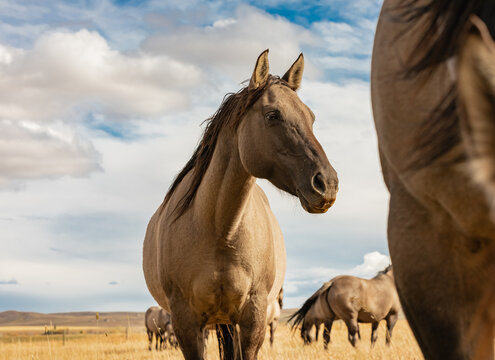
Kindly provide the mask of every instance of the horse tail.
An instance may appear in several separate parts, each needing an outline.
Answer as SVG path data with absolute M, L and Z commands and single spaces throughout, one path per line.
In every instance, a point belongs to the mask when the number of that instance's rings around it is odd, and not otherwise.
M 233 325 L 221 324 L 217 324 L 216 327 L 217 338 L 219 347 L 219 354 L 220 360 L 231 360 L 235 358 L 234 340 L 234 332 L 235 330 Z
M 326 296 L 333 284 L 333 280 L 330 280 L 322 285 L 311 297 L 307 299 L 300 309 L 290 316 L 288 322 L 292 322 L 291 329 L 293 330 L 302 323 L 306 315 L 316 302 L 320 296 Z

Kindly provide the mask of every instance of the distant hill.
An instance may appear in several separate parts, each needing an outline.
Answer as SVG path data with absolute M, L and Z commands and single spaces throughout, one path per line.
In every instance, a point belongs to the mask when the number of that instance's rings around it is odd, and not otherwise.
M 4 311 L 6 312 L 0 312 L 0 326 L 43 326 L 52 324 L 58 326 L 96 326 L 96 312 L 83 312 L 51 313 L 47 314 L 32 312 Z M 104 327 L 126 327 L 130 324 L 131 327 L 140 327 L 144 326 L 144 312 L 99 312 L 99 326 Z M 289 316 L 297 309 L 283 309 L 280 321 L 285 324 Z
M 4 311 L 6 312 L 0 312 L 0 326 L 40 326 L 52 324 L 58 326 L 96 326 L 96 312 L 81 312 L 53 313 L 47 314 L 32 312 Z M 130 324 L 131 327 L 144 326 L 144 312 L 99 312 L 99 326 L 106 327 L 125 327 Z
M 296 311 L 299 309 L 295 308 L 292 308 L 290 309 L 282 309 L 279 321 L 281 323 L 286 323 L 291 315 Z

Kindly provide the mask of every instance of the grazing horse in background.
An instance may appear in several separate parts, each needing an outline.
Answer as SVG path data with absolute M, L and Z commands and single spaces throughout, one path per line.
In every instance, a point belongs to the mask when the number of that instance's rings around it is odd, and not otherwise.
M 324 324 L 326 316 L 326 314 L 320 311 L 320 307 L 321 303 L 315 303 L 315 306 L 312 306 L 305 315 L 301 323 L 301 338 L 303 339 L 304 345 L 308 345 L 313 342 L 318 342 L 321 324 Z M 358 322 L 357 335 L 360 341 L 361 340 L 361 336 Z M 315 336 L 313 337 L 311 333 L 313 326 L 315 327 Z M 328 346 L 328 342 L 324 342 L 325 350 Z M 325 300 L 321 298 L 317 300 L 317 302 Z
M 377 329 L 380 321 L 385 319 L 387 323 L 387 331 L 386 344 L 390 343 L 392 332 L 398 318 L 400 306 L 394 283 L 392 267 L 390 266 L 381 271 L 373 278 L 369 280 L 351 276 L 338 276 L 327 282 L 308 299 L 299 310 L 290 317 L 289 321 L 293 321 L 292 328 L 301 324 L 301 336 L 305 342 L 312 339 L 306 340 L 313 324 L 316 320 L 324 324 L 324 345 L 326 349 L 330 340 L 330 335 L 333 322 L 340 319 L 344 321 L 348 330 L 348 340 L 354 346 L 356 345 L 357 335 L 360 339 L 359 327 L 358 323 L 372 323 L 371 343 L 372 347 L 377 339 Z M 309 325 L 305 323 L 305 317 L 310 312 L 314 312 Z
M 495 179 L 495 46 L 492 39 L 495 33 L 495 2 L 480 0 L 384 0 L 376 31 L 372 61 L 371 86 L 373 110 L 384 180 L 390 192 L 388 228 L 388 241 L 398 293 L 406 316 L 426 359 L 494 359 L 493 347 L 495 314 L 495 229 L 493 210 Z
M 264 193 L 255 182 L 256 178 L 265 178 L 280 189 L 298 197 L 304 210 L 313 213 L 325 213 L 335 201 L 338 183 L 336 172 L 330 164 L 323 149 L 313 134 L 314 113 L 295 94 L 301 83 L 304 63 L 302 53 L 283 77 L 279 78 L 269 74 L 268 55 L 267 49 L 259 56 L 248 86 L 225 98 L 221 106 L 208 122 L 202 138 L 194 154 L 173 182 L 163 202 L 149 222 L 143 247 L 143 269 L 148 288 L 157 302 L 171 312 L 174 329 L 182 351 L 187 360 L 204 358 L 204 328 L 215 324 L 225 340 L 224 358 L 255 359 L 265 337 L 267 307 L 279 294 L 285 274 L 286 254 L 281 230 Z
M 145 325 L 148 337 L 149 345 L 149 350 L 151 350 L 153 336 L 155 336 L 156 345 L 155 348 L 157 350 L 162 350 L 166 346 L 167 340 L 171 346 L 177 347 L 177 343 L 171 322 L 171 317 L 169 313 L 162 308 L 157 306 L 153 306 L 148 309 L 145 314 Z
M 308 309 L 304 316 L 304 318 L 301 323 L 301 338 L 303 339 L 304 345 L 310 345 L 313 341 L 318 342 L 320 327 L 322 323 L 324 323 L 326 313 L 320 311 L 322 303 L 325 307 L 326 305 L 323 298 L 318 298 L 315 302 L 313 306 Z M 313 337 L 310 333 L 314 325 L 315 329 L 315 336 Z
M 279 293 L 276 299 L 269 304 L 267 310 L 267 324 L 270 329 L 270 345 L 273 346 L 274 339 L 274 335 L 277 327 L 283 305 L 283 287 Z

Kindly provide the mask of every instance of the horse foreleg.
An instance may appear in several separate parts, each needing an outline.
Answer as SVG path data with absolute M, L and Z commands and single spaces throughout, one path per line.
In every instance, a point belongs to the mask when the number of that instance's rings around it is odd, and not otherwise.
M 386 343 L 388 345 L 390 345 L 392 334 L 393 329 L 398 319 L 398 314 L 394 313 L 396 314 L 389 314 L 387 318 L 386 319 L 387 324 Z
M 162 336 L 161 339 L 161 349 L 166 349 L 167 347 L 167 343 L 169 336 L 169 335 L 168 331 L 165 331 Z
M 360 341 L 361 339 L 360 328 L 359 323 L 358 321 L 357 334 Z
M 379 323 L 377 322 L 373 322 L 372 324 L 371 341 L 371 347 L 373 347 L 377 339 L 378 333 L 377 334 L 377 330 Z
M 172 322 L 174 325 L 174 331 L 185 360 L 203 360 L 205 355 L 204 352 L 204 338 L 202 329 L 200 324 L 192 310 L 184 299 L 180 296 L 176 296 L 170 299 Z
M 149 331 L 147 331 L 148 339 L 149 342 L 148 347 L 149 351 L 153 350 L 152 349 L 153 332 Z
M 315 342 L 318 342 L 319 334 L 320 327 L 320 323 L 315 323 Z
M 267 298 L 266 294 L 261 294 L 256 296 L 252 296 L 249 302 L 245 306 L 239 322 L 239 333 L 237 330 L 234 338 L 235 346 L 239 351 L 236 350 L 236 355 L 242 354 L 241 359 L 244 360 L 255 360 L 264 340 L 266 332 L 266 322 Z
M 324 323 L 323 339 L 324 345 L 325 350 L 328 349 L 328 344 L 330 343 L 331 339 L 331 331 L 333 323 L 333 320 L 332 320 Z
M 278 324 L 278 322 L 279 321 L 275 320 L 270 323 L 270 345 L 273 346 L 274 338 L 274 334 Z

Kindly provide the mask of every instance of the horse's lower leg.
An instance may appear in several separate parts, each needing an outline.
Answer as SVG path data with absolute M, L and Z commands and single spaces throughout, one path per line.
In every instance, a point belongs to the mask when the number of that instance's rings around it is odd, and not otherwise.
M 162 336 L 161 340 L 162 342 L 162 349 L 166 349 L 167 347 L 167 343 L 169 342 L 170 336 L 170 334 L 167 330 Z
M 315 324 L 315 342 L 319 342 L 318 341 L 319 336 L 320 324 Z
M 377 339 L 378 333 L 377 334 L 377 329 L 379 324 L 378 322 L 374 322 L 372 323 L 371 340 L 371 347 L 373 347 Z
M 266 332 L 266 320 L 267 298 L 266 294 L 258 294 L 251 297 L 250 301 L 245 306 L 239 322 L 239 333 L 237 333 L 234 339 L 236 348 L 240 347 L 240 351 L 236 351 L 236 355 L 241 355 L 241 360 L 255 360 L 264 340 Z
M 358 326 L 357 319 L 350 319 L 345 321 L 348 331 L 348 339 L 352 346 L 356 347 L 356 340 L 357 342 L 356 335 L 358 330 Z
M 155 335 L 155 350 L 158 351 L 159 344 L 160 338 L 160 336 L 157 332 Z
M 185 360 L 204 360 L 204 338 L 202 329 L 200 323 L 187 303 L 182 297 L 178 296 L 170 299 L 172 322 L 174 325 L 174 331 Z
M 386 343 L 388 345 L 390 345 L 392 334 L 393 329 L 398 319 L 398 315 L 396 314 L 389 314 L 387 318 L 386 319 L 387 324 Z
M 359 340 L 361 340 L 361 336 L 360 331 L 359 323 L 358 321 L 357 333 Z
M 152 349 L 152 345 L 153 333 L 151 331 L 147 331 L 148 339 L 148 343 L 149 341 L 148 348 L 150 352 Z
M 270 345 L 273 346 L 274 338 L 274 334 L 278 324 L 278 322 L 279 321 L 275 320 L 270 323 Z
M 333 323 L 333 321 L 329 321 L 324 323 L 324 329 L 323 334 L 324 348 L 327 349 L 329 344 L 331 340 L 330 334 L 331 336 L 331 331 Z
M 216 326 L 216 330 L 219 349 L 219 356 L 221 360 L 232 360 L 235 358 L 234 339 L 234 333 L 235 331 L 233 325 L 220 324 Z

